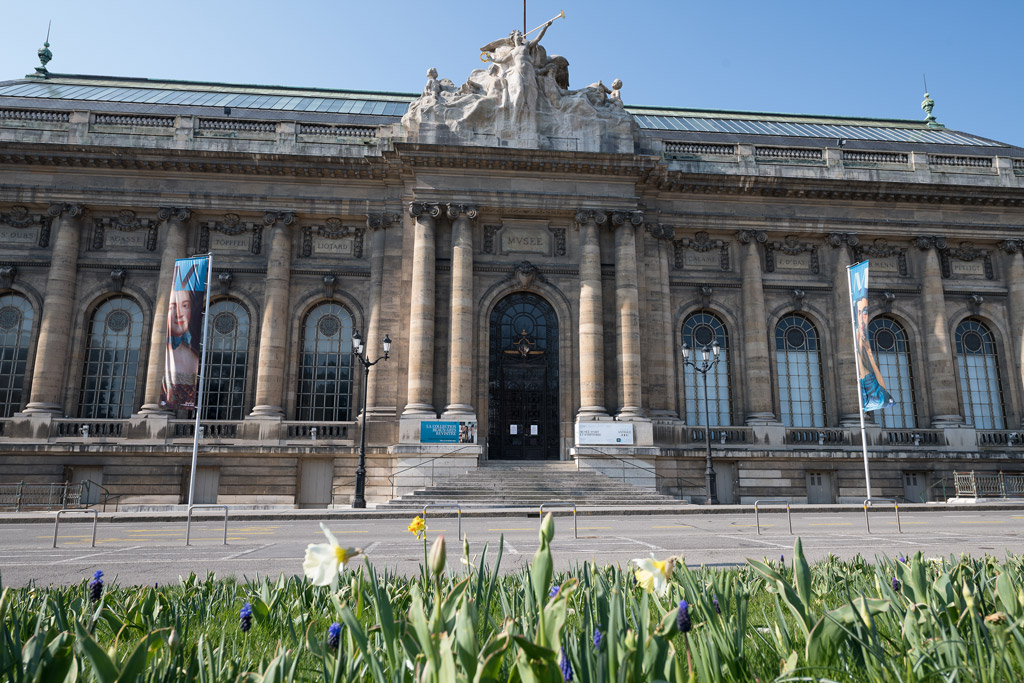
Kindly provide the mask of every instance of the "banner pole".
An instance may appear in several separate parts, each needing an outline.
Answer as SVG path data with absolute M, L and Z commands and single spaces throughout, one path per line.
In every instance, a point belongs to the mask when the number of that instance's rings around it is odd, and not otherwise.
M 212 252 L 207 255 L 208 261 L 204 311 L 203 316 L 203 328 L 197 391 L 195 414 L 194 434 L 191 467 L 188 503 L 189 509 L 193 504 L 196 475 L 198 448 L 200 432 L 200 425 L 207 344 L 207 335 L 209 315 L 209 305 L 212 275 Z
M 847 266 L 848 276 L 848 285 L 850 302 L 853 337 L 854 354 L 857 370 L 857 381 L 856 390 L 860 421 L 860 427 L 866 487 L 866 497 L 870 501 L 872 497 L 870 482 L 870 476 L 866 435 L 864 409 L 860 386 L 860 379 L 862 375 L 862 371 L 858 346 L 856 311 L 853 295 L 852 268 L 858 264 Z M 866 281 L 864 290 L 867 290 Z

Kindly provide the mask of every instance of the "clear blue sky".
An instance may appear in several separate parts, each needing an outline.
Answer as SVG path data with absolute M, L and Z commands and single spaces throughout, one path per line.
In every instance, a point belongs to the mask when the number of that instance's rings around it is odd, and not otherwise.
M 922 72 L 926 72 L 938 120 L 948 126 L 1024 147 L 1024 60 L 1020 46 L 1024 17 L 1024 0 L 926 1 L 750 0 L 689 1 L 529 0 L 527 21 L 531 29 L 564 9 L 567 16 L 553 25 L 544 41 L 549 52 L 569 58 L 572 88 L 619 77 L 624 81 L 623 98 L 628 104 L 913 119 L 922 119 Z M 176 0 L 166 3 L 116 0 L 0 0 L 4 39 L 0 44 L 0 81 L 31 73 L 51 17 L 52 72 L 367 90 L 420 91 L 430 65 L 459 85 L 479 63 L 479 47 L 522 24 L 522 0 L 392 0 L 362 1 Z

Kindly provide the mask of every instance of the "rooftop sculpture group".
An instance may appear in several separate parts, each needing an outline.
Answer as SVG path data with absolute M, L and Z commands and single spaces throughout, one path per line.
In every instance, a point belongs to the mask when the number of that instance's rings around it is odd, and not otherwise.
M 438 71 L 432 67 L 427 73 L 428 80 L 421 96 L 411 104 L 402 121 L 408 138 L 419 142 L 578 151 L 633 153 L 636 124 L 623 106 L 620 94 L 622 82 L 616 78 L 610 89 L 599 81 L 578 90 L 569 89 L 569 60 L 556 54 L 549 57 L 541 42 L 553 19 L 540 27 L 536 38 L 530 39 L 518 30 L 481 48 L 481 59 L 489 66 L 471 72 L 465 83 L 457 88 L 450 79 L 438 79 Z

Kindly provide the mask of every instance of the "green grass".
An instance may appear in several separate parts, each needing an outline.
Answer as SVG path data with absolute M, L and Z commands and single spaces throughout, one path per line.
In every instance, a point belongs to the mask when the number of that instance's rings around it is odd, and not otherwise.
M 1020 558 L 964 557 L 932 560 L 916 555 L 906 562 L 827 559 L 812 566 L 806 562 L 798 539 L 789 563 L 750 560 L 746 566 L 732 569 L 691 568 L 677 562 L 663 596 L 647 592 L 637 583 L 633 569 L 584 563 L 557 574 L 552 571 L 553 522 L 544 521 L 540 547 L 528 569 L 501 574 L 501 549 L 474 548 L 480 561 L 430 569 L 436 554 L 411 578 L 375 568 L 369 560 L 344 574 L 336 592 L 298 577 L 237 581 L 190 575 L 172 587 L 104 587 L 100 601 L 91 601 L 88 580 L 66 587 L 4 589 L 0 602 L 0 681 L 292 681 L 562 681 L 562 659 L 569 660 L 576 681 L 1024 681 L 1024 563 Z M 677 628 L 678 604 L 687 600 L 693 629 L 683 635 Z M 241 632 L 239 612 L 246 601 L 253 606 L 252 630 Z M 333 621 L 343 625 L 338 650 L 329 647 L 326 632 Z M 600 646 L 594 647 L 595 628 L 601 630 Z

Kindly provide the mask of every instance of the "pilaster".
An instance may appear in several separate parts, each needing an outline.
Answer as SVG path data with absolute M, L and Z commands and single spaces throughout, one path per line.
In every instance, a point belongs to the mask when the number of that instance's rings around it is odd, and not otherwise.
M 643 223 L 643 213 L 638 211 L 625 212 L 617 211 L 611 215 L 616 247 L 616 302 L 618 330 L 618 385 L 619 407 L 618 420 L 643 421 L 648 420 L 642 404 L 642 374 L 638 282 L 635 229 Z
M 283 405 L 283 381 L 287 358 L 287 327 L 284 323 L 291 317 L 289 303 L 291 254 L 292 240 L 289 227 L 295 223 L 295 212 L 274 210 L 265 212 L 263 222 L 269 229 L 269 248 L 263 316 L 261 324 L 255 403 L 250 418 L 282 418 L 284 414 Z
M 774 393 L 771 379 L 769 338 L 767 328 L 761 261 L 758 245 L 767 242 L 767 234 L 763 231 L 740 230 L 736 235 L 740 244 L 742 275 L 742 319 L 743 323 L 742 340 L 744 355 L 744 378 L 746 398 L 745 422 L 749 425 L 779 425 L 773 409 Z
M 476 420 L 476 414 L 472 404 L 473 334 L 474 301 L 473 284 L 473 222 L 478 214 L 477 207 L 469 205 L 448 204 L 447 215 L 452 222 L 451 296 L 450 307 L 449 362 L 449 402 L 442 415 L 445 420 Z
M 409 355 L 407 401 L 402 417 L 434 419 L 437 415 L 432 401 L 433 391 L 433 374 L 436 237 L 436 219 L 442 215 L 442 205 L 414 202 L 409 205 L 410 215 L 415 219 L 411 290 L 408 351 Z
M 857 246 L 860 242 L 856 235 L 851 233 L 830 233 L 826 238 L 826 243 L 834 249 L 836 258 L 833 271 L 833 314 L 835 347 L 833 353 L 833 360 L 836 369 L 839 424 L 847 428 L 860 428 L 860 397 L 859 380 L 853 348 L 853 330 L 850 306 L 850 293 L 848 268 L 851 264 L 849 249 Z
M 656 241 L 655 268 L 649 279 L 649 286 L 655 290 L 652 298 L 657 297 L 657 305 L 653 312 L 656 318 L 649 327 L 655 335 L 646 346 L 653 361 L 651 370 L 647 375 L 647 384 L 649 388 L 649 403 L 651 419 L 656 423 L 671 424 L 682 424 L 678 412 L 678 380 L 676 366 L 678 351 L 676 346 L 670 286 L 670 276 L 672 252 L 672 241 L 675 236 L 674 227 L 650 223 L 647 228 Z
M 946 238 L 939 236 L 922 236 L 917 238 L 916 245 L 922 251 L 924 262 L 922 272 L 922 328 L 924 332 L 929 381 L 928 385 L 932 416 L 932 425 L 937 428 L 955 427 L 963 423 L 957 395 L 952 349 L 949 336 L 939 251 L 946 248 Z
M 608 411 L 603 404 L 605 395 L 604 374 L 604 330 L 602 318 L 603 308 L 600 249 L 598 229 L 607 222 L 607 215 L 603 210 L 581 209 L 575 214 L 580 236 L 580 264 L 579 269 L 580 291 L 579 346 L 580 381 L 580 397 L 581 405 L 577 415 L 577 421 L 609 419 Z
M 366 342 L 369 348 L 382 339 L 387 330 L 382 331 L 381 312 L 384 266 L 386 231 L 398 216 L 385 212 L 378 214 L 368 214 L 366 224 L 371 234 L 370 255 L 370 292 Z M 379 388 L 385 369 L 383 365 L 378 365 L 370 374 L 367 389 L 367 420 L 393 418 L 397 409 L 393 406 L 379 406 Z

